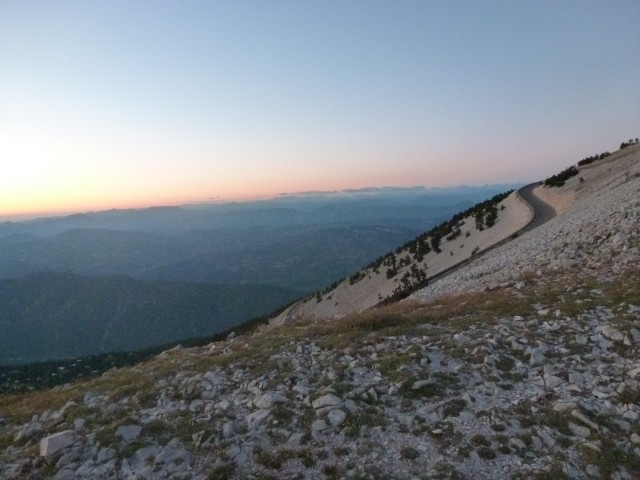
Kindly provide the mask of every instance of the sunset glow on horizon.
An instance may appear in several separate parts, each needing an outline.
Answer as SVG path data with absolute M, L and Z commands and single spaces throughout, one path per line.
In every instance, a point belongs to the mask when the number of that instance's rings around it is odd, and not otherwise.
M 639 2 L 560 2 L 541 5 L 507 1 L 473 2 L 262 2 L 60 2 L 10 0 L 0 6 L 0 219 L 159 205 L 176 205 L 212 201 L 242 201 L 304 191 L 328 191 L 377 186 L 444 186 L 510 183 L 540 180 L 591 154 L 616 150 L 620 141 L 640 135 Z

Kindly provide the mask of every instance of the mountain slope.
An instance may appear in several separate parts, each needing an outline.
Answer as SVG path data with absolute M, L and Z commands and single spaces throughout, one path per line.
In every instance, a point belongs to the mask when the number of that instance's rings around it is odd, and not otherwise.
M 500 195 L 465 214 L 459 214 L 449 221 L 409 242 L 339 282 L 303 302 L 297 304 L 274 320 L 275 324 L 288 321 L 295 316 L 338 317 L 370 308 L 383 301 L 399 297 L 435 276 L 466 260 L 517 233 L 531 221 L 532 213 L 516 192 L 504 197 Z M 493 214 L 491 221 L 486 219 Z
M 640 478 L 640 206 L 640 145 L 615 153 L 603 163 L 596 162 L 559 188 L 544 193 L 566 203 L 555 219 L 508 242 L 431 285 L 412 300 L 349 315 L 340 319 L 300 317 L 285 325 L 265 325 L 251 333 L 197 348 L 167 351 L 142 365 L 111 371 L 95 379 L 47 391 L 0 396 L 0 474 L 5 478 L 156 478 L 189 477 L 196 479 L 292 478 L 369 478 L 373 479 L 452 478 L 487 479 Z
M 188 338 L 208 336 L 223 331 L 249 319 L 267 314 L 296 297 L 298 293 L 274 287 L 255 285 L 232 285 L 183 284 L 174 282 L 144 282 L 125 277 L 84 277 L 71 274 L 32 274 L 24 279 L 0 280 L 0 363 L 39 361 L 54 358 L 71 358 L 107 352 L 136 350 Z
M 554 206 L 559 215 L 536 230 L 468 265 L 463 269 L 417 293 L 413 299 L 431 298 L 436 295 L 494 288 L 500 285 L 514 282 L 516 278 L 525 274 L 535 274 L 547 270 L 590 270 L 592 262 L 607 261 L 612 274 L 616 274 L 636 262 L 640 263 L 638 252 L 629 242 L 629 238 L 635 236 L 640 225 L 640 220 L 636 213 L 640 198 L 638 179 L 640 175 L 640 144 L 618 151 L 602 160 L 580 167 L 577 174 L 560 187 L 537 186 L 535 193 Z

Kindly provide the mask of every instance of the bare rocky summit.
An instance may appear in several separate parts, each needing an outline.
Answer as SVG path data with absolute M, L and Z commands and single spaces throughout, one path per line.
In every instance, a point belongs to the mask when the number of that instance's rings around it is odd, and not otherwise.
M 109 371 L 94 380 L 39 392 L 0 396 L 0 478 L 112 479 L 326 479 L 419 479 L 640 478 L 640 146 L 633 146 L 583 168 L 565 186 L 541 194 L 558 204 L 559 216 L 542 226 L 522 235 L 413 295 L 408 301 L 331 320 L 303 315 L 285 325 L 266 325 L 250 333 L 193 349 L 173 349 L 135 367 Z

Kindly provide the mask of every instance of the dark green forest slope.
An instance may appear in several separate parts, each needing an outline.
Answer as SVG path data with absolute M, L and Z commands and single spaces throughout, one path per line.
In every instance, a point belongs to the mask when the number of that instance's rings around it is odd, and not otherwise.
M 122 276 L 103 277 L 99 278 L 57 273 L 43 273 L 19 279 L 0 280 L 0 363 L 36 361 L 51 358 L 66 358 L 90 355 L 103 352 L 136 350 L 186 338 L 211 335 L 229 328 L 246 319 L 266 314 L 294 299 L 298 293 L 272 286 L 254 285 L 220 285 L 167 282 L 145 282 Z

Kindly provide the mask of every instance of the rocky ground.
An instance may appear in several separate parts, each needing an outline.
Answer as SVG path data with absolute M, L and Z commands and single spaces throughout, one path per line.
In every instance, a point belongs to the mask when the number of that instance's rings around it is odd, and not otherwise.
M 282 326 L 265 325 L 252 333 L 194 349 L 174 349 L 136 367 L 112 370 L 91 381 L 26 394 L 0 396 L 0 478 L 113 479 L 127 478 L 242 479 L 411 479 L 640 478 L 640 176 L 617 172 L 556 219 L 433 285 L 410 301 L 330 321 L 304 317 Z

